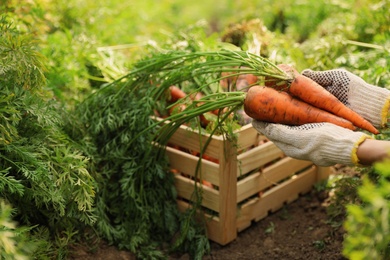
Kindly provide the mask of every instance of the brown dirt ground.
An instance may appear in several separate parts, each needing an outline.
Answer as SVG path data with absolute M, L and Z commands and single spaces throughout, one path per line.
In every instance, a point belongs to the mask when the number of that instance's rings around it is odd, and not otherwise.
M 292 260 L 311 259 L 322 260 L 341 260 L 346 259 L 341 254 L 344 231 L 341 226 L 336 227 L 329 224 L 326 208 L 329 195 L 314 190 L 304 195 L 290 204 L 286 205 L 280 210 L 257 222 L 252 224 L 250 227 L 239 233 L 237 239 L 229 244 L 224 246 L 211 242 L 211 250 L 210 254 L 205 256 L 204 260 L 220 260 L 238 259 L 242 260 L 251 259 L 281 260 L 285 259 Z M 95 249 L 94 253 L 90 253 L 81 247 L 77 249 L 71 259 L 81 260 L 135 260 L 136 258 L 128 252 L 118 250 L 114 247 L 102 244 L 99 248 Z M 342 167 L 334 170 L 335 173 L 349 174 L 354 173 L 353 169 Z M 168 260 L 186 260 L 190 259 L 188 255 L 182 255 L 178 256 L 171 256 Z

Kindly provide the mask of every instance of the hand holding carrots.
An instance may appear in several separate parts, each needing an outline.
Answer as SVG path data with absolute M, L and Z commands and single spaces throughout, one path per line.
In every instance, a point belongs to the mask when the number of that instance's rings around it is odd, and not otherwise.
M 312 161 L 315 164 L 321 166 L 329 166 L 337 164 L 351 165 L 355 165 L 359 164 L 359 160 L 356 154 L 358 145 L 372 137 L 362 132 L 357 132 L 329 123 L 316 123 L 306 124 L 299 126 L 291 126 L 280 124 L 268 123 L 255 120 L 251 123 L 255 129 L 263 134 L 269 139 L 288 156 L 293 158 Z
M 294 158 L 313 161 L 316 164 L 322 166 L 330 166 L 338 163 L 348 165 L 357 165 L 360 163 L 357 152 L 359 145 L 363 143 L 366 139 L 374 139 L 367 134 L 349 129 L 330 123 L 312 123 L 295 126 L 289 126 L 282 124 L 267 123 L 262 121 L 254 120 L 252 124 L 258 131 L 266 136 L 272 141 L 287 155 Z M 371 85 L 367 83 L 356 75 L 341 69 L 319 72 L 308 70 L 303 71 L 302 74 L 316 82 L 332 94 L 345 105 L 357 113 L 377 127 L 383 127 L 386 122 L 390 101 L 390 91 L 384 88 Z
M 307 69 L 302 72 L 303 75 L 313 80 L 323 87 L 339 99 L 344 104 L 362 116 L 370 122 L 376 127 L 384 127 L 387 122 L 387 116 L 390 105 L 390 91 L 385 88 L 375 86 L 367 83 L 361 78 L 343 69 L 338 69 L 323 71 L 314 71 Z

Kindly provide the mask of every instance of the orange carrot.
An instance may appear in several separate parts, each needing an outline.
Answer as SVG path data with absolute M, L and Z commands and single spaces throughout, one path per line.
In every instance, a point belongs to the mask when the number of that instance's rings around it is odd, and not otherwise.
M 170 86 L 169 88 L 169 92 L 170 96 L 168 100 L 169 102 L 173 103 L 177 101 L 182 98 L 186 97 L 186 93 L 178 87 L 176 86 Z
M 232 72 L 223 72 L 222 74 L 221 72 L 221 77 L 225 77 L 220 82 L 221 87 L 226 90 L 226 89 L 231 88 L 231 90 L 242 90 L 246 91 L 245 88 L 258 82 L 258 78 L 256 75 L 252 74 L 243 74 L 234 76 L 226 77 L 234 73 Z
M 314 106 L 327 111 L 345 119 L 351 122 L 356 126 L 362 129 L 364 129 L 374 134 L 378 134 L 379 132 L 372 124 L 351 109 L 346 106 L 328 91 L 314 81 L 307 77 L 297 72 L 296 70 L 289 66 L 284 64 L 281 64 L 277 66 L 288 73 L 292 73 L 294 78 L 289 86 L 284 85 L 276 86 L 278 85 L 272 86 L 277 89 L 281 89 L 287 92 L 293 96 L 298 98 Z M 267 86 L 269 86 L 271 82 L 267 82 Z
M 210 156 L 203 154 L 202 158 L 209 161 L 219 164 L 219 159 L 214 158 Z
M 176 169 L 171 168 L 171 170 L 170 168 L 171 173 L 176 174 L 180 174 L 180 172 Z
M 205 186 L 210 187 L 208 188 L 213 188 L 213 184 L 211 182 L 204 180 L 202 180 L 202 184 Z
M 328 122 L 353 130 L 357 128 L 349 121 L 313 106 L 293 97 L 286 92 L 278 91 L 272 88 L 263 86 L 253 86 L 248 91 L 244 103 L 244 109 L 247 114 L 254 119 L 262 121 L 292 125 L 300 125 L 310 123 Z

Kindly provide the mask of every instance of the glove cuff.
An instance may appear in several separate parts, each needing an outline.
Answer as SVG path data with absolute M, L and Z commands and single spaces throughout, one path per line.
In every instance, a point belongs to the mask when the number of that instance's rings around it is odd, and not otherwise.
M 352 165 L 361 166 L 359 159 L 357 155 L 357 151 L 360 144 L 362 143 L 367 139 L 373 139 L 370 136 L 362 135 L 354 144 L 352 148 L 351 155 L 351 162 L 354 164 Z
M 389 116 L 390 104 L 390 96 L 388 96 L 385 101 L 385 103 L 382 109 L 381 116 L 381 127 L 385 127 L 388 121 Z
M 350 96 L 349 100 L 351 109 L 352 109 L 369 121 L 376 127 L 380 128 L 385 126 L 387 122 L 388 111 L 390 107 L 390 90 L 380 87 L 374 86 L 365 82 L 361 79 L 357 77 L 352 77 L 350 85 L 361 86 L 354 88 L 350 87 Z

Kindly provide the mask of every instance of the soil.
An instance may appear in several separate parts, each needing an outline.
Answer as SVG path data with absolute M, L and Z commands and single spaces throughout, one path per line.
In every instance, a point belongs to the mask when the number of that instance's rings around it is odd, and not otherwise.
M 253 224 L 248 228 L 240 232 L 236 240 L 227 245 L 223 246 L 210 241 L 211 250 L 210 254 L 205 256 L 203 260 L 227 260 L 231 259 L 250 260 L 256 259 L 260 260 L 264 259 L 269 260 L 281 260 L 285 259 L 292 260 L 310 259 L 322 260 L 342 260 L 347 259 L 342 256 L 342 249 L 343 237 L 345 233 L 341 225 L 331 225 L 327 212 L 327 207 L 329 204 L 329 193 L 319 192 L 314 189 L 307 194 L 303 195 L 295 201 L 285 206 L 280 210 Z M 119 250 L 114 247 L 103 244 L 92 253 L 90 253 L 81 247 L 76 249 L 72 258 L 70 259 L 81 260 L 133 260 L 137 259 L 131 253 Z M 339 174 L 355 174 L 354 170 L 347 167 L 338 167 L 334 168 L 334 173 Z M 191 258 L 187 255 L 182 255 L 178 256 L 170 256 L 169 260 L 188 260 Z

